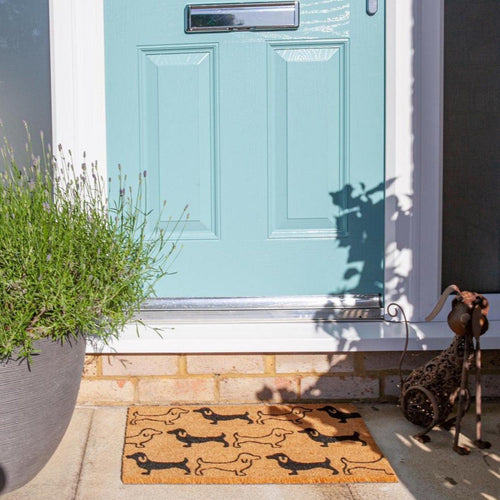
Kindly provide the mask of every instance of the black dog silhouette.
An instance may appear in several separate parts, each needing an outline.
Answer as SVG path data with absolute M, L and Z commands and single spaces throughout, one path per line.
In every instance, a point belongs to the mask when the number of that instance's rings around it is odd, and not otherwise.
M 140 452 L 131 455 L 127 455 L 126 458 L 132 459 L 136 461 L 137 466 L 141 468 L 146 470 L 146 472 L 142 472 L 143 475 L 150 475 L 151 470 L 158 470 L 176 468 L 184 470 L 186 475 L 190 474 L 192 472 L 187 465 L 188 459 L 184 457 L 184 460 L 180 462 L 161 462 L 153 461 L 149 460 L 145 453 Z
M 329 458 L 325 458 L 324 462 L 298 462 L 291 459 L 286 455 L 282 453 L 272 454 L 265 458 L 276 460 L 279 466 L 285 469 L 290 471 L 288 475 L 297 475 L 298 471 L 302 471 L 309 470 L 317 468 L 322 468 L 327 469 L 332 471 L 332 475 L 336 475 L 340 472 L 332 466 Z
M 318 409 L 318 411 L 323 411 L 327 412 L 330 417 L 337 419 L 342 423 L 346 423 L 348 419 L 361 418 L 361 414 L 354 412 L 350 413 L 341 411 L 330 405 L 328 405 Z
M 218 442 L 223 443 L 224 447 L 228 447 L 229 443 L 225 440 L 226 434 L 222 433 L 217 436 L 193 436 L 189 435 L 185 429 L 179 428 L 166 432 L 169 434 L 175 435 L 178 441 L 185 443 L 183 446 L 186 447 L 191 447 L 192 444 L 198 444 L 210 442 Z
M 249 416 L 248 411 L 243 414 L 221 415 L 214 412 L 209 407 L 204 407 L 199 409 L 192 410 L 201 414 L 205 419 L 210 420 L 212 425 L 217 425 L 219 421 L 225 421 L 236 420 L 238 419 L 247 421 L 250 424 L 254 424 L 253 420 Z
M 360 442 L 365 447 L 367 443 L 359 437 L 359 432 L 354 431 L 352 435 L 330 436 L 319 433 L 316 429 L 310 428 L 305 429 L 297 432 L 307 434 L 309 438 L 314 441 L 321 443 L 321 447 L 328 447 L 329 444 L 338 442 L 349 441 Z

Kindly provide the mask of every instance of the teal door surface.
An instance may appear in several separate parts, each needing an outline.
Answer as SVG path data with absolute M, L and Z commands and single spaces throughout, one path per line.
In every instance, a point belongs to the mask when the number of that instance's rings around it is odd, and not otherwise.
M 168 276 L 158 285 L 158 297 L 193 297 L 304 295 L 352 292 L 374 294 L 382 291 L 384 238 L 383 215 L 384 143 L 384 0 L 378 0 L 378 12 L 369 15 L 366 0 L 300 0 L 300 26 L 295 30 L 185 33 L 185 0 L 104 0 L 106 65 L 108 170 L 114 178 L 120 163 L 130 179 L 147 170 L 150 208 L 157 210 L 166 199 L 168 215 L 177 216 L 188 203 L 190 218 L 182 235 L 183 250 L 173 266 L 176 275 Z

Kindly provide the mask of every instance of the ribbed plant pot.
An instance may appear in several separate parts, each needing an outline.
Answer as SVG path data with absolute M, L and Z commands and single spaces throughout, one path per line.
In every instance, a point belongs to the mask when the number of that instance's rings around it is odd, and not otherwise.
M 85 352 L 85 339 L 81 337 L 76 340 L 72 338 L 62 344 L 45 339 L 35 342 L 36 348 L 40 353 L 33 356 L 29 366 L 26 360 L 21 362 L 12 359 L 0 362 L 0 495 L 21 487 L 35 477 L 48 461 L 58 446 L 69 424 L 75 405 L 82 375 Z

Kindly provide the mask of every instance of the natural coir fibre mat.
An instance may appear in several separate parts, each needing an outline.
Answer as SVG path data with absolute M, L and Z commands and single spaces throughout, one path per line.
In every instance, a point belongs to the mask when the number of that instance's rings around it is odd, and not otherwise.
M 366 427 L 361 415 L 352 404 L 302 404 L 181 406 L 138 406 L 129 408 L 125 433 L 122 467 L 122 482 L 132 484 L 172 483 L 196 484 L 336 483 L 343 482 L 397 482 L 397 478 L 387 459 L 383 456 Z

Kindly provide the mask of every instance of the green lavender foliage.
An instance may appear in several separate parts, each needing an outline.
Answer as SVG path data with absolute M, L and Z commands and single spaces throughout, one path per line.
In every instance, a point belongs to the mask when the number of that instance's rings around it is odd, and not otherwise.
M 96 165 L 82 164 L 77 173 L 73 166 L 70 152 L 67 160 L 60 146 L 57 158 L 49 149 L 41 160 L 32 154 L 29 139 L 27 149 L 29 161 L 27 166 L 19 166 L 6 139 L 1 149 L 6 171 L 0 174 L 0 359 L 12 357 L 28 358 L 34 353 L 33 342 L 41 337 L 63 342 L 82 333 L 104 340 L 117 336 L 145 300 L 153 295 L 155 282 L 169 273 L 169 266 L 178 252 L 179 222 L 171 219 L 166 228 L 159 225 L 163 214 L 154 214 L 146 209 L 146 173 L 140 175 L 137 190 L 127 186 L 126 176 L 120 174 L 115 187 L 119 193 L 118 200 L 108 206 L 105 183 L 97 173 Z M 186 208 L 178 221 L 187 221 Z

